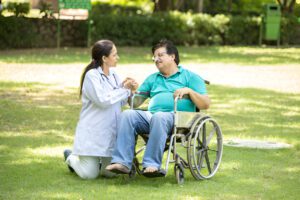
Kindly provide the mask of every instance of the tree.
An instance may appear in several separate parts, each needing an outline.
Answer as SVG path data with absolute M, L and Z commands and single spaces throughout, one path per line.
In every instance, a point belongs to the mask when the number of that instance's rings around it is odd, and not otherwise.
M 297 0 L 277 0 L 277 1 L 281 8 L 282 13 L 293 13 L 294 8 L 296 1 Z
M 203 8 L 204 4 L 203 6 L 204 3 L 204 0 L 197 0 L 197 11 L 198 13 L 202 13 L 203 11 L 204 6 Z
M 154 4 L 154 12 L 161 11 L 165 11 L 169 10 L 170 5 L 168 4 L 170 4 L 170 0 L 153 0 Z

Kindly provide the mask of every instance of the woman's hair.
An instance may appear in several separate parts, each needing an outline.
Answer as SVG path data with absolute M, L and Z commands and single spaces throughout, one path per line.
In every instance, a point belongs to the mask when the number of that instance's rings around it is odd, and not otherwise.
M 112 41 L 108 40 L 98 40 L 93 46 L 91 51 L 92 59 L 91 63 L 85 68 L 81 76 L 80 87 L 80 97 L 82 94 L 82 89 L 84 80 L 86 73 L 90 70 L 98 67 L 103 65 L 103 62 L 102 57 L 104 56 L 108 57 L 109 56 L 114 45 L 114 44 Z
M 174 54 L 175 56 L 175 60 L 174 60 L 177 65 L 178 65 L 180 61 L 179 56 L 178 50 L 174 44 L 170 41 L 165 39 L 163 39 L 158 42 L 160 43 L 155 44 L 152 48 L 152 54 L 154 54 L 155 50 L 159 49 L 157 48 L 165 47 L 167 52 L 167 54 L 171 55 Z

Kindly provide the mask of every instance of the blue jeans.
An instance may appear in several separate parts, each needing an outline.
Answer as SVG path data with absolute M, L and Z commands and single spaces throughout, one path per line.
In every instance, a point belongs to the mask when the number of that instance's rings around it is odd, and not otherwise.
M 130 169 L 131 169 L 134 156 L 135 142 L 136 135 L 139 133 L 142 134 L 149 134 L 149 139 L 147 143 L 145 152 L 142 164 L 144 168 L 151 166 L 159 169 L 161 165 L 166 141 L 169 135 L 171 135 L 174 123 L 174 113 L 168 112 L 159 112 L 152 114 L 148 111 L 130 110 L 125 110 L 121 115 L 120 120 L 118 125 L 117 136 L 117 140 L 111 163 L 118 163 L 124 165 Z

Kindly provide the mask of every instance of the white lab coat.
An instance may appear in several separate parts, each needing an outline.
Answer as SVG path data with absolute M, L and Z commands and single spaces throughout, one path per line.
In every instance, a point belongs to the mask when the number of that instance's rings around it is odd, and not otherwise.
M 118 75 L 110 68 L 109 76 L 105 76 L 105 75 L 100 67 L 96 69 L 91 69 L 86 73 L 82 89 L 82 108 L 79 121 L 77 125 L 73 149 L 73 154 L 83 156 L 92 156 L 111 157 L 115 143 L 117 134 L 116 134 L 118 118 L 121 112 L 121 107 L 126 103 L 128 98 L 130 95 L 130 90 L 121 87 L 122 83 Z

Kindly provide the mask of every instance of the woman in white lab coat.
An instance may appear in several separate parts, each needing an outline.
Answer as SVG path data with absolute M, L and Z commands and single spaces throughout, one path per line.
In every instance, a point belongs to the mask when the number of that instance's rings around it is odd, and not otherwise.
M 79 121 L 77 125 L 74 142 L 73 151 L 69 150 L 64 150 L 64 156 L 70 171 L 75 172 L 83 179 L 94 179 L 100 174 L 107 177 L 113 176 L 114 174 L 105 170 L 106 166 L 110 163 L 112 153 L 116 139 L 116 133 L 118 118 L 121 112 L 121 107 L 127 103 L 129 97 L 136 89 L 138 84 L 132 78 L 127 78 L 122 82 L 119 77 L 113 69 L 116 65 L 119 58 L 117 52 L 117 50 L 113 42 L 108 40 L 100 40 L 93 45 L 92 52 L 92 61 L 85 69 L 81 78 L 80 93 L 82 101 L 82 107 Z

